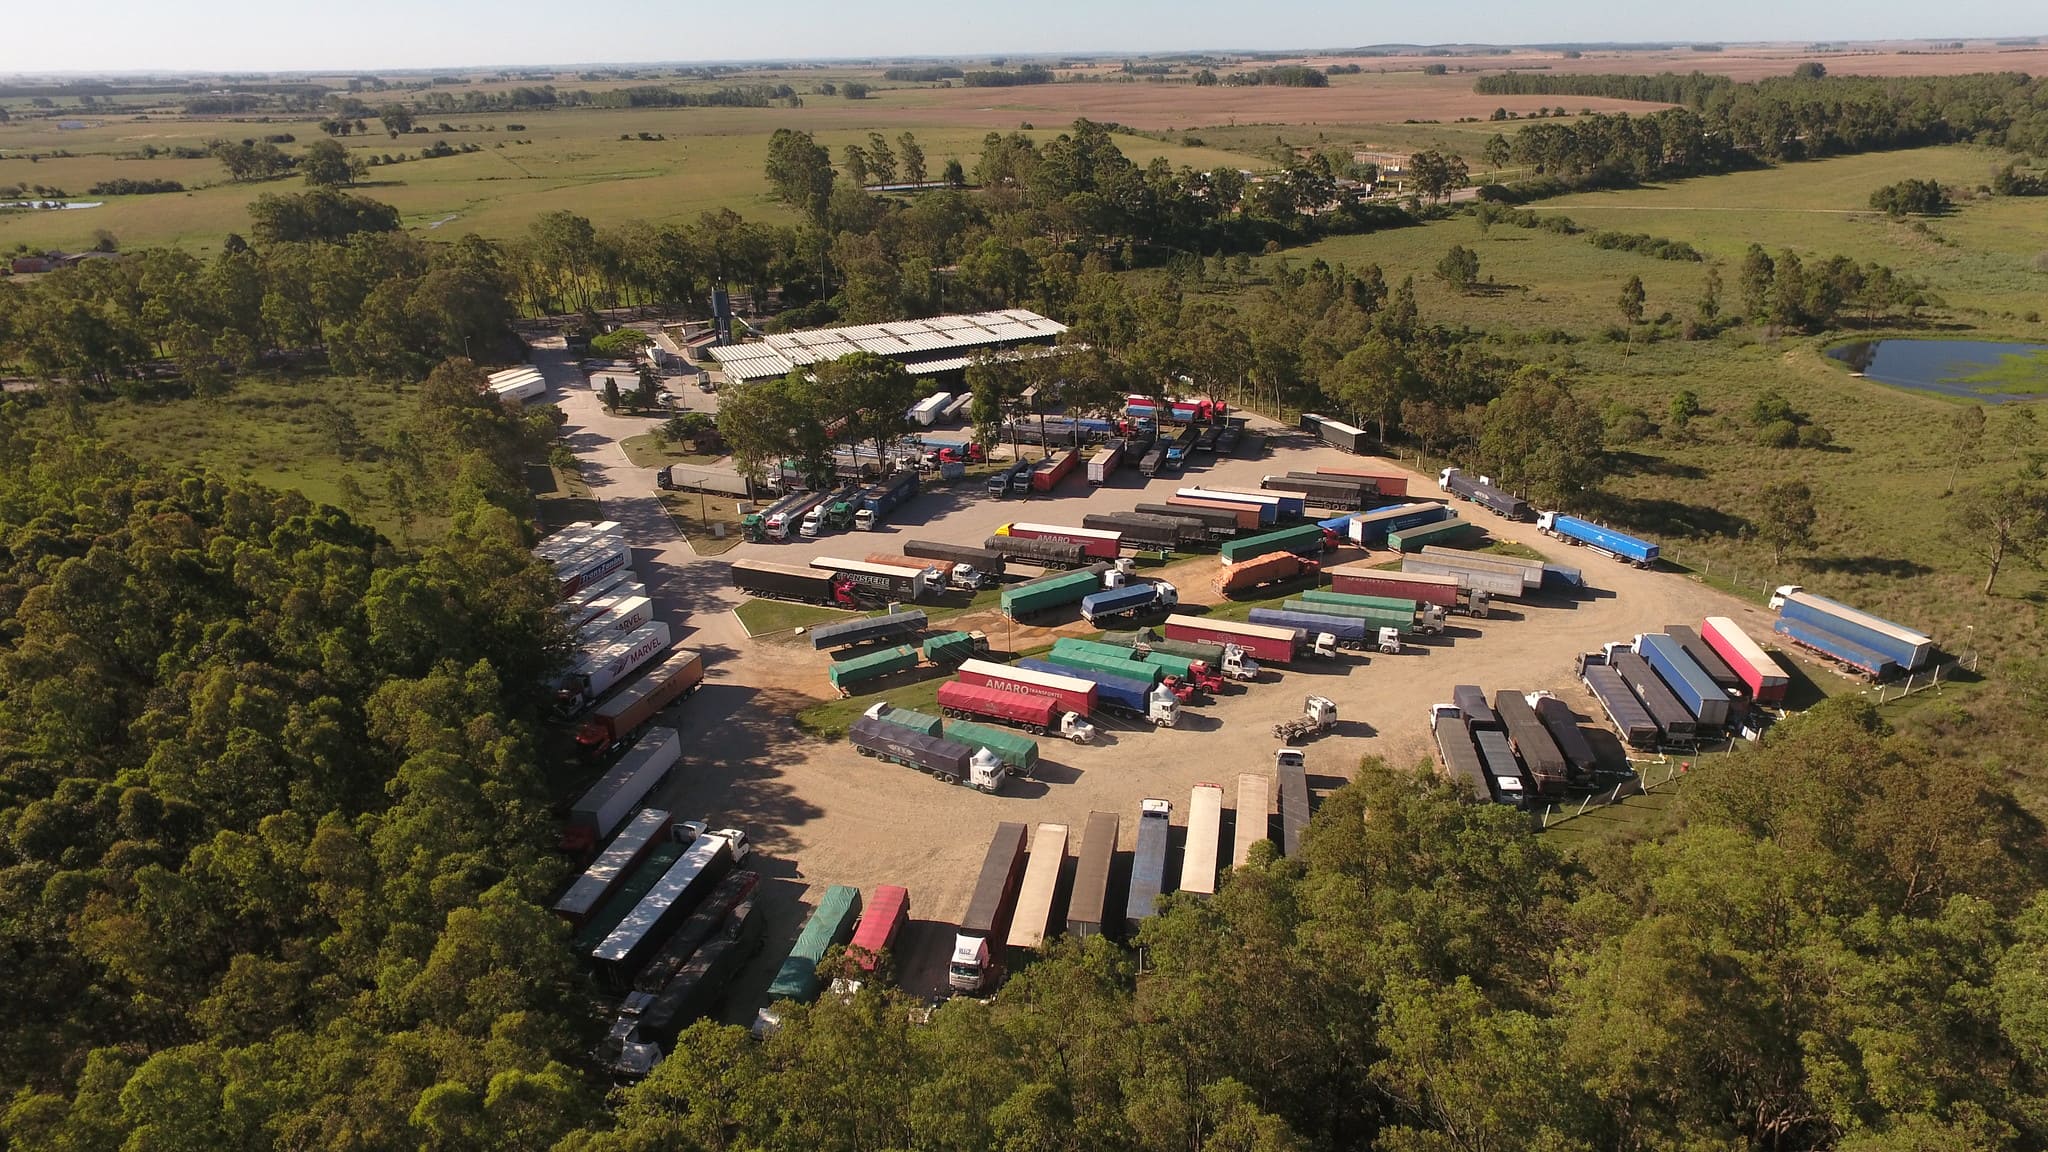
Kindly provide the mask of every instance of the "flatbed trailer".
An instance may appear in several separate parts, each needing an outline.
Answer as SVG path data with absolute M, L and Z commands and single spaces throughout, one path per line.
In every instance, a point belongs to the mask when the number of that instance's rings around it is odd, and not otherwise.
M 1058 931 L 1052 916 L 1069 840 L 1069 829 L 1063 823 L 1039 823 L 1031 840 L 1029 856 L 1006 941 L 1013 966 L 1038 949 Z
M 1222 787 L 1202 782 L 1191 789 L 1186 840 L 1179 889 L 1202 896 L 1212 896 L 1216 889 L 1218 855 L 1220 843 L 1222 796 Z
M 1232 867 L 1239 868 L 1247 865 L 1253 844 L 1270 838 L 1270 779 L 1263 774 L 1243 773 L 1237 777 L 1237 803 L 1233 842 Z
M 1089 814 L 1076 867 L 1066 923 L 1067 933 L 1078 938 L 1100 934 L 1119 935 L 1121 916 L 1110 916 L 1111 873 L 1121 823 L 1116 813 L 1095 811 Z

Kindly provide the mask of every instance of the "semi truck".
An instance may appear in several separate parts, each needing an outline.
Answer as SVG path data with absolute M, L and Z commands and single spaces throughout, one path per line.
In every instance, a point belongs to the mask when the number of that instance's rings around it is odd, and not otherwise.
M 1079 451 L 1070 447 L 1059 451 L 1035 465 L 1030 476 L 1031 490 L 1041 493 L 1050 493 L 1074 471 L 1079 460 Z
M 991 536 L 985 539 L 984 548 L 1012 561 L 1025 563 L 1048 569 L 1060 569 L 1073 568 L 1088 562 L 1084 546 L 1062 540 L 999 536 Z
M 1037 742 L 1016 733 L 965 721 L 955 721 L 943 725 L 942 735 L 944 739 L 993 754 L 1019 777 L 1030 777 L 1035 770 L 1040 756 Z
M 924 399 L 910 409 L 907 414 L 907 420 L 922 427 L 931 427 L 938 423 L 941 415 L 952 402 L 954 396 L 949 392 L 938 392 Z
M 1730 618 L 1717 616 L 1703 619 L 1699 630 L 1703 641 L 1722 657 L 1747 687 L 1752 699 L 1759 704 L 1781 703 L 1790 684 L 1784 668 Z
M 890 613 L 882 616 L 856 619 L 811 628 L 810 637 L 814 651 L 824 651 L 910 636 L 922 631 L 927 624 L 926 614 L 921 611 L 911 610 Z
M 1115 813 L 1091 811 L 1086 824 L 1076 868 L 1066 924 L 1067 934 L 1080 938 L 1101 934 L 1119 935 L 1121 917 L 1109 916 L 1110 879 L 1121 822 Z
M 1158 727 L 1173 727 L 1178 723 L 1181 702 L 1169 688 L 1154 683 L 1150 678 L 1137 679 L 1099 670 L 1032 658 L 1017 662 L 1016 670 L 1036 672 L 1044 676 L 1062 676 L 1085 681 L 1094 686 L 1096 700 L 1099 707 L 1145 720 Z M 1148 674 L 1154 670 L 1145 665 Z
M 749 897 L 736 904 L 666 987 L 656 994 L 634 993 L 599 1052 L 600 1062 L 619 1077 L 630 1080 L 647 1076 L 664 1057 L 664 1046 L 673 1045 L 685 1026 L 715 1010 L 732 978 L 760 948 L 764 917 L 755 914 L 754 901 Z
M 1198 487 L 1185 487 L 1175 490 L 1175 500 L 1201 501 L 1205 504 L 1250 509 L 1256 514 L 1257 523 L 1250 527 L 1274 527 L 1280 522 L 1280 499 L 1267 493 L 1256 497 L 1241 493 Z
M 1522 578 L 1518 573 L 1506 572 L 1482 565 L 1469 565 L 1444 558 L 1410 554 L 1403 557 L 1402 572 L 1452 577 L 1461 591 L 1469 595 L 1485 592 L 1489 600 L 1496 598 L 1520 598 L 1525 592 Z
M 599 971 L 616 987 L 629 987 L 635 973 L 673 929 L 730 870 L 733 862 L 730 840 L 714 832 L 696 839 L 608 936 L 589 952 Z
M 1535 693 L 1526 698 L 1550 734 L 1565 762 L 1570 781 L 1576 783 L 1590 780 L 1599 767 L 1597 757 L 1571 710 L 1563 701 L 1548 693 Z
M 1315 557 L 1338 544 L 1336 535 L 1315 522 L 1285 529 L 1227 540 L 1218 549 L 1224 564 L 1280 552 Z
M 1096 683 L 1063 672 L 1040 672 L 1018 666 L 1003 665 L 981 660 L 969 660 L 960 665 L 957 682 L 991 691 L 1049 698 L 1061 709 L 1084 720 L 1093 717 L 1099 706 Z M 988 718 L 1005 719 L 983 713 Z
M 1126 443 L 1120 439 L 1112 439 L 1099 449 L 1090 457 L 1087 467 L 1087 480 L 1093 486 L 1099 486 L 1107 482 L 1121 465 Z
M 1696 740 L 1698 724 L 1691 712 L 1684 706 L 1643 659 L 1623 645 L 1609 645 L 1608 662 L 1633 691 L 1657 726 L 1665 741 L 1675 744 L 1690 744 Z
M 730 872 L 712 888 L 634 977 L 632 987 L 635 992 L 654 994 L 666 987 L 698 949 L 706 943 L 736 906 L 750 897 L 758 886 L 759 873 L 743 870 Z
M 1494 708 L 1503 725 L 1513 749 L 1527 770 L 1536 793 L 1542 795 L 1562 795 L 1568 786 L 1570 770 L 1549 731 L 1521 693 L 1503 690 L 1495 695 Z
M 806 513 L 799 526 L 799 536 L 805 539 L 814 539 L 831 530 L 846 530 L 853 526 L 856 501 L 863 486 L 857 482 L 851 482 L 825 496 Z
M 902 545 L 902 552 L 909 558 L 950 562 L 973 569 L 986 578 L 998 578 L 1006 574 L 1005 558 L 999 553 L 989 549 L 956 545 L 940 542 L 909 540 Z
M 582 648 L 571 670 L 557 682 L 557 697 L 564 710 L 573 714 L 586 708 L 670 646 L 670 629 L 664 621 L 652 621 L 616 640 Z
M 948 986 L 957 992 L 976 993 L 992 986 L 1001 973 L 1001 956 L 994 942 L 1006 939 L 1025 862 L 1026 825 L 1016 822 L 1000 822 L 987 852 L 966 912 L 961 922 L 948 965 Z
M 701 654 L 693 650 L 675 649 L 627 687 L 600 702 L 577 734 L 577 742 L 588 753 L 595 754 L 610 750 L 631 737 L 668 705 L 696 691 L 704 680 L 704 666 Z
M 1255 532 L 1266 522 L 1262 517 L 1262 508 L 1258 506 L 1206 497 L 1189 497 L 1177 494 L 1168 498 L 1164 506 L 1178 513 L 1192 514 L 1200 512 L 1228 514 L 1239 532 Z
M 1079 545 L 1083 554 L 1091 559 L 1113 561 L 1120 555 L 1123 538 L 1119 532 L 1094 530 L 1083 528 L 1020 522 L 1002 525 L 996 531 L 996 536 L 1030 540 L 1050 540 Z
M 1308 506 L 1306 495 L 1298 490 L 1268 490 L 1261 488 L 1234 488 L 1212 487 L 1205 490 L 1221 499 L 1264 504 L 1273 509 L 1275 523 L 1305 518 Z
M 1530 506 L 1525 500 L 1502 489 L 1490 477 L 1469 475 L 1456 467 L 1444 469 L 1438 476 L 1439 488 L 1467 501 L 1477 503 L 1505 519 L 1517 521 L 1529 519 L 1531 514 Z
M 671 813 L 660 809 L 648 808 L 641 810 L 621 828 L 604 850 L 569 887 L 553 906 L 553 910 L 579 928 L 586 923 L 619 882 L 632 872 L 656 846 L 670 835 Z
M 1278 780 L 1279 805 L 1282 825 L 1281 853 L 1290 858 L 1299 858 L 1310 817 L 1310 803 L 1304 756 L 1299 749 L 1284 748 L 1276 751 L 1275 770 Z
M 1405 553 L 1418 552 L 1432 544 L 1440 545 L 1462 541 L 1476 541 L 1484 534 L 1479 526 L 1454 516 L 1429 523 L 1388 532 L 1385 545 L 1392 551 Z
M 1342 594 L 1407 598 L 1449 610 L 1458 607 L 1461 589 L 1456 577 L 1442 574 L 1383 570 L 1356 564 L 1329 568 L 1332 591 Z
M 1421 558 L 1474 568 L 1484 568 L 1520 577 L 1525 592 L 1534 592 L 1542 589 L 1545 579 L 1545 567 L 1542 562 L 1526 560 L 1492 553 L 1483 553 L 1429 544 L 1418 549 Z
M 926 736 L 910 729 L 864 715 L 853 722 L 848 731 L 849 740 L 860 754 L 924 771 L 948 783 L 963 783 L 987 794 L 995 794 L 1007 778 L 1008 768 L 999 757 L 987 751 L 956 743 L 943 737 Z
M 1326 418 L 1318 421 L 1315 431 L 1318 438 L 1324 443 L 1350 453 L 1361 454 L 1365 452 L 1369 444 L 1367 433 L 1354 426 Z
M 784 1003 L 806 1004 L 816 1000 L 823 986 L 818 969 L 830 947 L 850 941 L 861 912 L 860 890 L 843 884 L 828 886 L 780 965 L 767 993 L 769 1005 L 757 1011 L 751 1030 L 756 1039 L 764 1039 L 780 1029 L 784 1014 L 777 1007 Z
M 1377 504 L 1381 498 L 1380 487 L 1375 477 L 1317 470 L 1290 470 L 1281 477 L 1273 477 L 1276 487 L 1285 487 L 1290 481 L 1298 486 L 1312 483 L 1327 485 L 1332 484 L 1341 485 L 1361 498 L 1363 502 L 1359 507 L 1369 507 Z
M 576 626 L 576 639 L 582 643 L 595 643 L 616 638 L 646 625 L 652 618 L 652 600 L 643 594 L 628 593 L 598 601 L 594 607 L 600 609 Z
M 575 553 L 555 564 L 555 573 L 561 596 L 574 595 L 584 587 L 630 564 L 630 548 L 621 541 L 608 540 Z
M 1434 743 L 1437 750 L 1439 763 L 1448 779 L 1460 787 L 1468 798 L 1476 802 L 1484 803 L 1493 801 L 1493 793 L 1486 773 L 1461 710 L 1453 703 L 1440 703 L 1432 707 L 1430 717 Z
M 915 668 L 919 665 L 920 654 L 918 649 L 907 645 L 900 645 L 832 663 L 827 670 L 828 683 L 843 697 L 850 696 L 858 688 L 873 681 Z
M 1182 547 L 1199 548 L 1210 544 L 1211 537 L 1206 525 L 1178 517 L 1161 517 L 1134 512 L 1120 513 L 1086 514 L 1082 520 L 1083 527 L 1095 531 L 1114 532 L 1120 535 L 1123 546 L 1135 550 L 1142 548 L 1168 551 Z
M 877 552 L 868 554 L 864 559 L 867 563 L 894 567 L 923 569 L 926 573 L 926 587 L 936 594 L 953 589 L 971 592 L 979 590 L 984 580 L 979 573 L 951 561 L 914 558 L 898 553 Z
M 1433 501 L 1422 501 L 1373 509 L 1349 518 L 1346 534 L 1353 543 L 1366 548 L 1385 547 L 1389 534 L 1456 517 L 1446 504 Z
M 1721 691 L 1728 701 L 1728 725 L 1737 726 L 1746 716 L 1749 699 L 1746 685 L 1727 662 L 1707 644 L 1699 634 L 1688 625 L 1668 625 L 1664 631 Z
M 1171 471 L 1178 471 L 1184 468 L 1199 438 L 1200 433 L 1194 426 L 1190 425 L 1181 429 L 1165 446 L 1164 467 Z
M 940 685 L 937 702 L 946 715 L 991 720 L 1040 734 L 1056 736 L 1084 745 L 1092 740 L 1095 730 L 1083 714 L 1066 709 L 1059 700 L 1049 695 L 997 689 L 959 681 L 950 681 Z
M 1094 670 L 1131 680 L 1143 682 L 1148 689 L 1162 681 L 1167 674 L 1164 668 L 1134 658 L 1131 651 L 1111 646 L 1096 646 L 1080 640 L 1063 637 L 1056 641 L 1054 646 L 1046 655 L 1047 662 L 1073 669 L 1078 676 Z
M 560 846 L 572 854 L 581 854 L 613 833 L 680 761 L 681 735 L 673 728 L 651 727 L 606 773 L 571 806 Z
M 942 735 L 943 721 L 938 717 L 906 708 L 897 707 L 883 700 L 872 705 L 863 713 L 865 717 L 902 727 L 929 737 L 937 738 Z
M 1370 484 L 1332 478 L 1302 477 L 1290 475 L 1267 475 L 1262 477 L 1261 488 L 1273 492 L 1302 496 L 1305 508 L 1317 508 L 1335 511 L 1355 511 L 1365 508 L 1372 493 L 1365 490 Z
M 1077 604 L 1103 588 L 1102 572 L 1089 568 L 1066 573 L 1054 577 L 1008 586 L 999 595 L 999 607 L 1004 616 L 1015 621 L 1025 620 L 1070 604 Z
M 1167 639 L 1237 646 L 1263 664 L 1285 666 L 1292 662 L 1301 637 L 1295 628 L 1273 627 L 1175 614 L 1165 621 L 1163 626 Z
M 904 886 L 884 884 L 876 887 L 873 898 L 861 913 L 847 947 L 847 956 L 860 971 L 862 980 L 872 978 L 883 956 L 891 951 L 908 925 L 910 918 L 910 894 Z M 850 990 L 857 991 L 857 984 Z
M 1152 915 L 1164 886 L 1166 860 L 1171 831 L 1171 803 L 1166 799 L 1146 798 L 1140 804 L 1137 837 L 1125 907 L 1126 938 L 1135 938 L 1142 921 Z
M 1143 614 L 1173 609 L 1179 604 L 1176 586 L 1159 580 L 1155 582 L 1130 584 L 1121 588 L 1105 589 L 1089 593 L 1080 600 L 1080 613 L 1089 624 L 1100 627 L 1106 622 L 1130 619 Z
M 1378 645 L 1380 628 L 1365 621 L 1354 618 L 1316 613 L 1293 612 L 1285 609 L 1255 608 L 1248 615 L 1249 622 L 1255 625 L 1294 630 L 1303 638 L 1297 644 L 1308 644 L 1310 638 L 1330 637 L 1337 647 L 1357 649 Z
M 1588 653 L 1578 657 L 1580 676 L 1624 741 L 1634 748 L 1654 748 L 1658 742 L 1659 730 L 1655 721 L 1616 669 L 1608 665 L 1603 653 Z
M 1314 475 L 1370 479 L 1375 483 L 1378 493 L 1383 497 L 1396 497 L 1405 498 L 1407 494 L 1408 478 L 1405 474 L 1386 469 L 1362 468 L 1334 468 L 1314 468 Z
M 1900 666 L 1891 658 L 1825 628 L 1810 623 L 1781 616 L 1773 624 L 1774 632 L 1811 653 L 1856 672 L 1871 680 L 1883 679 L 1897 673 Z
M 1659 633 L 1648 633 L 1635 636 L 1633 644 L 1633 652 L 1647 663 L 1695 721 L 1699 729 L 1721 729 L 1726 727 L 1729 714 L 1729 700 L 1726 692 L 1701 670 L 1670 636 Z
M 1519 765 L 1515 759 L 1506 733 L 1496 728 L 1478 728 L 1471 731 L 1495 802 L 1518 807 L 1524 806 L 1528 798 L 1528 790 Z
M 964 660 L 988 655 L 990 647 L 987 635 L 979 631 L 954 631 L 933 636 L 925 640 L 920 647 L 920 655 L 925 662 L 939 668 L 955 668 Z
M 1934 644 L 1929 636 L 1831 599 L 1806 592 L 1799 585 L 1779 586 L 1769 604 L 1780 613 L 1780 618 L 1823 630 L 1882 657 L 1906 672 L 1918 671 L 1932 656 Z
M 1015 909 L 1005 942 L 1010 966 L 1015 967 L 1028 960 L 1059 928 L 1052 915 L 1067 851 L 1069 831 L 1065 824 L 1041 823 L 1034 834 Z
M 1223 685 L 1220 670 L 1203 660 L 1149 648 L 1061 637 L 1056 643 L 1055 650 L 1064 648 L 1143 662 L 1156 666 L 1166 675 L 1173 677 L 1181 683 L 1192 684 L 1204 691 L 1219 691 Z
M 1253 844 L 1270 838 L 1270 779 L 1261 773 L 1240 773 L 1237 779 L 1237 804 L 1231 868 L 1241 868 L 1248 864 Z
M 831 573 L 847 581 L 851 586 L 856 598 L 878 603 L 920 600 L 931 590 L 929 568 L 877 564 L 837 557 L 819 556 L 809 562 L 811 568 Z
M 741 560 L 732 562 L 730 569 L 734 587 L 751 596 L 850 608 L 858 604 L 851 580 L 833 572 L 792 565 L 752 560 Z
M 1216 890 L 1218 857 L 1221 831 L 1222 787 L 1211 783 L 1198 783 L 1191 789 L 1186 837 L 1178 889 L 1200 896 L 1212 896 Z
M 1589 547 L 1596 551 L 1640 568 L 1646 568 L 1654 564 L 1660 555 L 1658 545 L 1583 519 L 1548 510 L 1538 517 L 1538 531 L 1573 544 Z
M 1148 480 L 1156 476 L 1164 467 L 1166 451 L 1163 447 L 1151 447 L 1144 452 L 1139 461 L 1139 468 L 1141 475 Z
M 1028 459 L 1018 459 L 1009 465 L 989 475 L 986 482 L 988 492 L 999 497 L 1008 495 L 1013 489 L 1016 477 L 1021 474 L 1027 475 L 1036 462 Z
M 855 501 L 853 520 L 856 528 L 863 530 L 875 530 L 901 505 L 917 495 L 919 490 L 918 474 L 910 469 L 896 472 L 883 481 L 864 490 Z
M 760 511 L 746 514 L 741 517 L 741 529 L 743 537 L 750 542 L 764 542 L 769 540 L 786 538 L 789 528 L 800 522 L 810 510 L 818 505 L 823 498 L 821 494 L 813 492 L 793 492 L 783 496 Z M 771 522 L 781 527 L 780 535 L 772 534 L 770 527 Z
M 1146 504 L 1136 505 L 1134 514 L 1199 525 L 1210 539 L 1225 539 L 1235 536 L 1239 530 L 1239 514 L 1230 510 L 1205 507 L 1192 504 Z
M 1212 579 L 1212 586 L 1220 594 L 1227 596 L 1272 584 L 1305 577 L 1313 580 L 1318 571 L 1318 563 L 1293 553 L 1281 551 L 1262 554 L 1234 563 L 1227 563 Z

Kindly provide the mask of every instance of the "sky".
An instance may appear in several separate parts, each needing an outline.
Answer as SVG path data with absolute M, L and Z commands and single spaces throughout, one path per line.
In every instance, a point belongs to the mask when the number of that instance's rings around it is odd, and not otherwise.
M 1150 52 L 1208 49 L 1330 48 L 1380 43 L 1730 41 L 1785 41 L 2000 37 L 2048 33 L 2048 10 L 2037 0 L 1831 0 L 1713 0 L 1707 3 L 1644 3 L 1638 0 L 1462 0 L 1457 4 L 1393 3 L 1386 0 L 1039 0 L 999 3 L 934 0 L 788 0 L 756 5 L 680 0 L 613 0 L 588 6 L 545 0 L 139 0 L 5 0 L 0 18 L 0 74 L 81 71 L 293 71 L 1031 53 Z

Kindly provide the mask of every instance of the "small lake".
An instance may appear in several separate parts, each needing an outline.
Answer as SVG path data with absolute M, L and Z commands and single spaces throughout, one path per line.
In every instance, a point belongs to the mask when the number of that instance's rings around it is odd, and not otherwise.
M 2048 345 L 1982 341 L 1925 339 L 1888 339 L 1850 343 L 1829 349 L 1826 353 L 1865 377 L 1901 387 L 1992 404 L 2048 398 Z

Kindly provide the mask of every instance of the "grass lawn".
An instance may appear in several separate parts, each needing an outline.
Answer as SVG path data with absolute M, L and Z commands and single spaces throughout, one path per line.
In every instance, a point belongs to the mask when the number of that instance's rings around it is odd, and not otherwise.
M 1476 551 L 1495 554 L 1513 558 L 1548 563 L 1550 558 L 1534 548 L 1515 541 L 1496 539 Z
M 723 457 L 690 452 L 684 443 L 667 441 L 652 432 L 626 438 L 619 443 L 633 467 L 652 469 L 678 463 L 701 466 L 714 463 Z
M 749 598 L 733 609 L 750 636 L 755 638 L 854 618 L 856 614 L 845 610 L 765 598 Z
M 535 494 L 541 521 L 545 529 L 551 531 L 571 523 L 599 520 L 601 507 L 579 472 L 565 470 L 548 465 L 535 463 L 527 465 L 528 488 Z
M 690 492 L 661 492 L 658 498 L 696 554 L 705 556 L 723 554 L 742 542 L 736 498 L 718 494 Z

